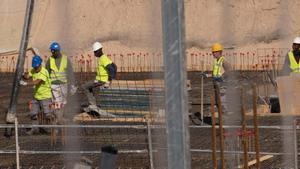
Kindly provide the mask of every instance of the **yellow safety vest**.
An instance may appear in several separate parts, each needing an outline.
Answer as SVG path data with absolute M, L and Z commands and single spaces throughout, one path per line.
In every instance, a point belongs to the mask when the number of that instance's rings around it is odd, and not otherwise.
M 50 59 L 50 70 L 51 68 L 50 76 L 51 82 L 56 81 L 60 81 L 64 83 L 67 83 L 67 57 L 66 55 L 62 55 L 60 66 L 58 69 L 55 62 L 55 58 L 51 56 Z
M 98 65 L 97 70 L 96 80 L 100 82 L 108 82 L 108 79 L 109 75 L 107 69 L 106 71 L 106 66 L 112 63 L 112 62 L 106 55 L 102 55 L 99 59 L 98 61 Z
M 222 72 L 221 71 L 223 62 L 225 58 L 223 56 L 218 59 L 220 60 L 214 59 L 213 68 L 213 77 L 220 77 L 222 76 Z
M 292 51 L 291 50 L 288 54 L 289 59 L 290 63 L 290 68 L 292 71 L 292 73 L 300 73 L 300 64 L 296 62 L 294 55 Z
M 33 80 L 42 80 L 43 82 L 43 83 L 39 85 L 35 85 L 34 88 L 34 97 L 36 100 L 40 100 L 51 99 L 52 97 L 51 88 L 51 84 L 49 74 L 47 70 L 43 66 L 40 71 L 41 72 L 35 72 L 32 68 L 29 73 L 29 76 L 31 76 Z

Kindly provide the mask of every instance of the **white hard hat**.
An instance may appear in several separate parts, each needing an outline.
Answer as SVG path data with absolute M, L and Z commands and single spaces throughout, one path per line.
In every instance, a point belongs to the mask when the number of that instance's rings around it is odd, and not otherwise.
M 99 42 L 95 42 L 93 45 L 93 51 L 96 51 L 102 48 L 103 47 L 101 43 Z
M 300 37 L 296 37 L 293 42 L 293 43 L 298 44 L 300 44 Z

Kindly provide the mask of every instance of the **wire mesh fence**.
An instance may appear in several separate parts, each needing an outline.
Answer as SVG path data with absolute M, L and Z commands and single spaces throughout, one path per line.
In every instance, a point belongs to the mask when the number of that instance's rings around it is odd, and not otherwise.
M 141 53 L 138 61 L 136 54 L 123 55 L 123 61 L 118 59 L 122 54 L 110 54 L 121 65 L 117 76 L 117 80 L 113 81 L 111 88 L 106 90 L 99 88 L 94 91 L 100 107 L 107 112 L 118 116 L 114 118 L 103 117 L 90 114 L 73 119 L 76 115 L 80 115 L 82 110 L 70 114 L 69 123 L 66 124 L 65 145 L 63 143 L 60 134 L 61 130 L 57 130 L 57 141 L 55 145 L 51 145 L 51 129 L 56 126 L 44 126 L 49 132 L 45 134 L 37 134 L 32 136 L 26 135 L 26 129 L 31 126 L 20 128 L 20 161 L 24 168 L 67 168 L 70 163 L 79 162 L 84 156 L 94 163 L 90 164 L 94 167 L 99 166 L 101 155 L 101 147 L 107 145 L 116 145 L 119 151 L 117 164 L 119 168 L 148 168 L 152 165 L 166 168 L 166 133 L 164 129 L 165 122 L 164 99 L 164 84 L 162 66 L 158 64 L 148 69 L 144 69 L 146 62 Z M 211 132 L 209 126 L 192 126 L 190 130 L 191 140 L 192 164 L 193 168 L 211 168 L 212 164 L 211 159 L 210 141 Z M 279 136 L 281 131 L 274 127 L 273 129 L 261 128 L 260 143 L 265 146 L 261 149 L 262 155 L 273 155 L 273 157 L 263 162 L 263 166 L 274 166 L 274 168 L 285 165 L 279 159 L 283 158 L 281 147 L 283 138 Z M 200 93 L 201 89 L 199 71 L 210 69 L 208 58 L 205 62 L 206 68 L 197 63 L 200 56 L 194 54 L 192 63 L 189 70 L 195 70 L 188 73 L 192 88 L 188 93 L 192 111 L 199 111 L 201 102 Z M 75 106 L 81 107 L 87 100 L 80 86 L 87 81 L 94 79 L 95 74 L 91 65 L 95 65 L 95 61 L 75 62 L 73 57 L 74 66 L 77 83 L 79 89 L 75 97 L 78 101 Z M 18 104 L 18 118 L 21 124 L 31 124 L 28 114 L 28 103 L 32 98 L 32 86 L 22 86 Z M 1 163 L 0 167 L 12 168 L 16 165 L 15 160 L 15 149 L 14 138 L 1 139 L 1 159 L 7 159 Z M 9 103 L 13 74 L 11 68 L 0 74 L 3 86 L 0 90 L 1 112 L 6 112 Z M 266 89 L 262 86 L 271 84 L 265 75 L 257 75 L 262 69 L 255 71 L 246 71 L 252 80 L 261 83 L 259 94 L 267 96 Z M 242 154 L 241 138 L 237 134 L 233 134 L 234 146 L 224 153 L 239 153 L 236 163 L 241 164 Z M 204 80 L 204 112 L 209 116 L 209 92 L 213 89 L 209 78 Z M 262 57 L 268 55 L 259 53 L 249 56 L 244 62 L 238 61 L 236 69 L 247 69 L 248 62 L 257 56 Z M 253 151 L 253 135 L 249 134 L 249 152 Z M 131 59 L 126 61 L 127 66 L 121 66 L 130 55 Z M 274 125 L 272 121 L 268 121 L 261 124 Z M 255 156 L 249 153 L 249 159 L 253 160 Z M 82 127 L 71 127 L 75 124 Z M 151 125 L 160 125 L 160 127 L 155 127 Z M 5 129 L 1 129 L 2 136 Z M 151 127 L 148 131 L 148 122 Z M 235 54 L 238 58 L 241 54 Z M 5 123 L 2 118 L 1 124 Z M 228 58 L 232 59 L 228 53 Z M 207 58 L 212 57 L 208 54 Z

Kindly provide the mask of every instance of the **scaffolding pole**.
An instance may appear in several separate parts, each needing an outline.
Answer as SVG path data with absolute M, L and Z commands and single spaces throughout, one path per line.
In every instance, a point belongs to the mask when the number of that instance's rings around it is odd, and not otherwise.
M 186 113 L 188 109 L 187 103 L 186 74 L 186 63 L 184 41 L 185 38 L 184 33 L 184 4 L 183 0 L 162 0 L 162 14 L 163 36 L 164 71 L 165 87 L 165 101 L 166 115 L 167 151 L 168 169 L 189 169 L 191 168 L 189 140 L 188 121 L 188 113 Z

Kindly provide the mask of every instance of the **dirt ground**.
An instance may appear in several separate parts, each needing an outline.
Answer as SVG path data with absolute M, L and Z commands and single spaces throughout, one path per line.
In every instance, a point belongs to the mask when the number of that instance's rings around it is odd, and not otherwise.
M 66 139 L 67 144 L 64 147 L 59 139 L 56 146 L 51 146 L 50 141 L 49 134 L 37 134 L 33 136 L 29 136 L 25 134 L 25 129 L 20 129 L 20 137 L 19 139 L 21 150 L 34 151 L 65 151 L 69 150 L 94 151 L 99 151 L 103 145 L 113 144 L 120 150 L 117 160 L 117 164 L 119 168 L 142 168 L 147 169 L 150 165 L 148 153 L 123 153 L 122 150 L 148 150 L 148 143 L 147 128 L 140 129 L 136 128 L 120 128 L 97 128 L 75 129 L 68 129 Z M 20 157 L 22 168 L 61 168 L 70 166 L 84 156 L 93 162 L 92 166 L 96 167 L 100 165 L 101 154 L 34 154 L 21 154 Z M 190 127 L 190 146 L 192 150 L 191 157 L 193 169 L 208 169 L 212 168 L 211 153 L 193 151 L 196 150 L 206 150 L 211 149 L 211 128 L 202 128 Z M 283 140 L 282 136 L 283 132 L 291 132 L 277 129 L 259 129 L 260 134 L 259 139 L 261 147 L 261 152 L 283 152 Z M 157 151 L 153 151 L 154 159 L 154 163 L 157 168 L 165 168 L 166 160 L 166 140 L 164 130 L 156 129 L 152 129 L 153 148 Z M 12 74 L 0 74 L 2 83 L 6 85 L 0 89 L 1 112 L 2 112 L 1 124 L 4 124 L 4 115 L 7 109 L 9 102 L 10 91 L 12 86 Z M 18 116 L 21 124 L 29 124 L 30 122 L 27 111 L 27 102 L 31 97 L 31 87 L 26 87 L 21 89 L 18 107 Z M 192 89 L 189 93 L 189 99 L 193 104 L 192 111 L 199 111 L 200 84 L 198 72 L 193 72 L 188 74 L 191 81 Z M 270 169 L 289 167 L 294 162 L 285 160 L 282 155 L 277 155 L 263 162 L 261 168 Z M 266 126 L 281 125 L 283 120 L 281 116 L 272 114 L 258 117 L 259 125 Z M 11 151 L 15 150 L 14 137 L 10 139 L 3 137 L 4 129 L 0 129 L 0 150 L 5 151 Z M 1 154 L 0 168 L 15 168 L 15 154 Z M 238 141 L 239 137 L 234 136 L 226 138 L 226 150 L 243 151 L 242 144 Z M 162 77 L 162 73 L 152 74 L 122 74 L 122 79 L 142 79 L 152 77 Z M 229 168 L 233 165 L 242 164 L 242 154 L 233 157 L 227 154 L 225 154 Z M 210 84 L 209 79 L 205 79 L 205 91 L 204 95 L 206 99 L 212 88 Z M 249 137 L 249 151 L 254 151 L 253 136 Z M 87 123 L 87 124 L 108 125 L 118 125 L 115 123 L 99 122 Z M 91 75 L 78 75 L 79 80 L 81 77 L 81 82 L 90 79 Z M 147 125 L 144 123 L 118 123 L 119 125 Z M 209 115 L 208 103 L 205 98 L 205 114 Z M 250 127 L 252 123 L 253 116 L 247 116 L 247 122 Z M 86 100 L 82 94 L 79 98 L 80 102 Z M 254 81 L 260 81 L 260 76 L 254 78 Z M 228 132 L 235 132 L 235 130 L 224 130 Z M 247 74 L 254 77 L 253 74 L 248 72 Z M 250 159 L 255 159 L 252 154 Z M 195 126 L 191 121 L 190 125 Z

